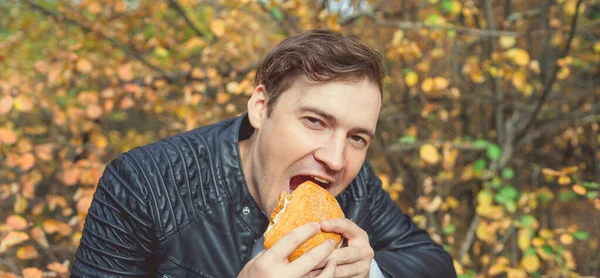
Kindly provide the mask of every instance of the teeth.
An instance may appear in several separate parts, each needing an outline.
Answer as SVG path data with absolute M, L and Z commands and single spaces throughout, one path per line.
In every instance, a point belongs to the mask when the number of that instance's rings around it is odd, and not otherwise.
M 320 177 L 310 176 L 313 178 L 317 181 L 325 184 L 329 184 L 329 181 L 319 178 Z

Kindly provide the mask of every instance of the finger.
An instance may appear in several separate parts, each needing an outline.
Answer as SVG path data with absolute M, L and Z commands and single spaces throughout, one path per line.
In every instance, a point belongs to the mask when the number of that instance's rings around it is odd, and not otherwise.
M 332 240 L 326 240 L 326 241 L 318 245 L 312 249 L 307 253 L 299 257 L 293 261 L 290 265 L 289 273 L 295 274 L 293 273 L 302 274 L 307 273 L 314 269 L 316 265 L 325 260 L 333 251 L 335 247 L 335 242 Z
M 310 278 L 317 277 L 323 270 L 323 268 L 319 268 L 321 269 L 315 269 L 310 272 L 302 277 L 303 278 Z
M 363 275 L 370 272 L 370 263 L 368 266 L 364 265 L 357 264 L 355 263 L 356 264 L 337 265 L 335 269 L 335 277 L 338 278 L 354 277 L 359 276 L 363 273 Z
M 320 229 L 320 225 L 317 223 L 308 223 L 293 230 L 289 233 L 284 236 L 279 240 L 268 250 L 268 254 L 278 261 L 285 261 L 290 254 L 299 246 L 304 242 L 317 233 Z
M 362 259 L 361 249 L 357 247 L 353 246 L 349 246 L 351 247 L 347 247 L 341 248 L 335 251 L 330 257 L 330 259 L 334 259 L 335 260 L 337 265 L 342 265 L 356 262 Z
M 336 269 L 336 264 L 335 260 L 328 260 L 326 267 L 323 270 L 319 275 L 318 278 L 330 278 L 335 276 L 337 270 Z
M 333 218 L 329 219 L 321 221 L 321 229 L 326 232 L 334 232 L 340 234 L 345 238 L 348 239 L 349 243 L 354 240 L 360 238 L 368 240 L 368 236 L 365 231 L 353 222 L 348 219 L 344 218 Z

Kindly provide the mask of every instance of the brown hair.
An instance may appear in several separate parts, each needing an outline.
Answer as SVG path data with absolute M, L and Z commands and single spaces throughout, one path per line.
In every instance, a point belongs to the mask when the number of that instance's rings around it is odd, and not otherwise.
M 384 74 L 381 55 L 362 42 L 355 38 L 347 37 L 325 30 L 312 30 L 288 37 L 271 50 L 258 68 L 254 82 L 256 87 L 261 84 L 265 86 L 268 101 L 267 106 L 267 116 L 270 116 L 281 93 L 289 88 L 298 76 L 304 73 L 311 81 L 323 82 L 343 80 L 359 80 L 366 78 L 378 86 L 381 93 L 382 89 L 382 78 Z

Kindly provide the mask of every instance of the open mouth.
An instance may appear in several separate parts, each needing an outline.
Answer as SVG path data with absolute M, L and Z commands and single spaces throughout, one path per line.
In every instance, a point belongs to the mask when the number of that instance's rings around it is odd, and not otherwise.
M 295 190 L 299 185 L 306 181 L 311 181 L 314 183 L 327 190 L 332 186 L 331 182 L 321 178 L 315 176 L 307 175 L 296 175 L 298 176 L 294 176 L 290 179 L 290 183 L 289 187 L 291 191 Z

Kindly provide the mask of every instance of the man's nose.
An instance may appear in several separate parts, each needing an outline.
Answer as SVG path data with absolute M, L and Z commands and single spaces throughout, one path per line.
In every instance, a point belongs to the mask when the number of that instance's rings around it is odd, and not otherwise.
M 346 142 L 345 138 L 333 138 L 325 142 L 319 149 L 315 151 L 315 158 L 319 161 L 325 164 L 327 168 L 333 171 L 341 171 L 345 166 L 345 146 Z

